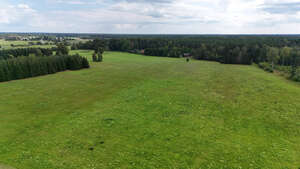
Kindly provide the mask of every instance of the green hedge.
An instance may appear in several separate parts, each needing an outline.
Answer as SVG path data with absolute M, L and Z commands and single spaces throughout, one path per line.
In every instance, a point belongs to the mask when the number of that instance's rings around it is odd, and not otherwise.
M 85 68 L 89 68 L 89 63 L 87 59 L 78 55 L 68 55 L 64 56 L 54 56 L 36 57 L 32 56 L 26 57 L 21 57 L 4 60 L 0 60 L 0 82 L 27 78 L 50 74 L 67 70 L 77 70 Z
M 283 66 L 277 65 L 276 64 L 275 69 L 281 72 L 285 72 L 284 73 L 290 74 L 292 70 L 291 71 L 291 66 Z
M 295 81 L 300 82 L 300 68 L 299 68 L 295 71 L 294 76 L 292 73 L 291 75 L 291 79 Z
M 270 72 L 274 72 L 273 71 L 271 64 L 270 64 L 266 62 L 262 62 L 258 64 L 258 66 L 266 71 Z

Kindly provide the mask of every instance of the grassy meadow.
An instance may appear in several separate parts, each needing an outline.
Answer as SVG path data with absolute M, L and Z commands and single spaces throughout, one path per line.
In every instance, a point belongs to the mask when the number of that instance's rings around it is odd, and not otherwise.
M 219 168 L 258 168 L 299 169 L 300 162 L 300 85 L 264 71 L 254 66 L 224 65 L 215 62 L 197 61 L 186 62 L 182 59 L 154 57 L 115 52 L 105 52 L 103 63 L 91 63 L 91 68 L 79 71 L 70 71 L 29 79 L 0 83 L 0 165 L 9 166 L 20 169 L 67 169 L 78 168 L 82 169 L 125 168 L 149 169 L 153 168 Z M 91 59 L 92 51 L 79 50 L 71 53 L 78 53 Z
M 54 45 L 29 45 L 29 42 L 33 42 L 35 43 L 39 41 L 19 41 L 21 40 L 17 41 L 5 41 L 7 40 L 0 39 L 0 46 L 1 46 L 0 50 L 3 49 L 8 49 L 25 48 L 29 48 L 27 47 L 34 48 L 51 48 L 56 46 Z M 11 44 L 15 45 L 16 46 L 11 46 Z

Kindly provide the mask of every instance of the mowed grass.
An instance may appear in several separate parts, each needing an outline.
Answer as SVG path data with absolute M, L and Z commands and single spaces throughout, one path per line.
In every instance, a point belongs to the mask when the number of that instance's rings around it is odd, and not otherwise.
M 79 71 L 71 71 L 40 77 L 3 83 L 0 84 L 0 162 L 4 165 L 22 169 L 60 169 L 83 168 L 89 169 L 116 168 L 234 168 L 282 168 L 299 169 L 300 162 L 300 85 L 263 71 L 254 66 L 224 65 L 215 62 L 195 61 L 187 63 L 182 59 L 151 57 L 115 52 L 105 52 L 103 63 L 91 63 L 91 68 Z M 93 51 L 71 51 L 90 58 Z

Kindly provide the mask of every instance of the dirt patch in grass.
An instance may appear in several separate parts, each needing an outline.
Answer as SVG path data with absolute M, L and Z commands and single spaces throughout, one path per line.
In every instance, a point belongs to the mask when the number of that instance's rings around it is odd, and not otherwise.
M 15 168 L 4 165 L 0 164 L 0 169 L 15 169 Z

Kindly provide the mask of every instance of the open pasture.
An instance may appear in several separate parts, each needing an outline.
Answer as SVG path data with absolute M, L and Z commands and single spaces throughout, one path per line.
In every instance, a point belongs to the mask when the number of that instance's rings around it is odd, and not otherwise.
M 105 52 L 103 63 L 91 63 L 91 69 L 76 71 L 70 71 L 29 79 L 0 83 L 0 163 L 17 168 L 24 169 L 40 168 L 38 169 L 104 168 L 240 168 L 287 168 L 294 169 L 300 167 L 300 85 L 264 71 L 254 66 L 224 65 L 215 62 L 197 61 L 186 62 L 182 59 L 143 56 L 125 53 L 113 52 Z M 91 58 L 92 52 L 81 50 L 72 52 Z
M 26 48 L 30 47 L 35 48 L 48 48 L 55 47 L 55 45 L 29 45 L 29 42 L 33 42 L 36 43 L 39 41 L 8 41 L 1 39 L 0 40 L 0 46 L 1 46 L 0 50 L 3 49 L 7 49 L 22 48 Z

